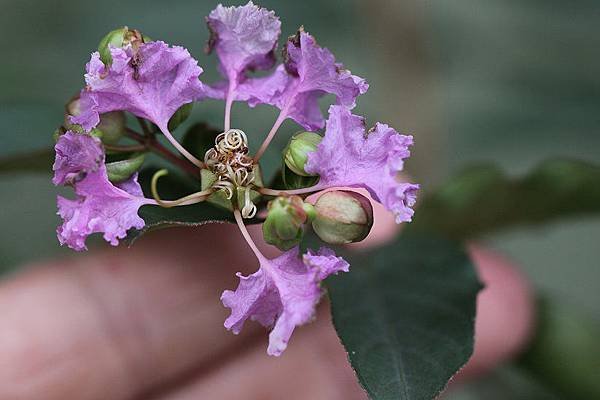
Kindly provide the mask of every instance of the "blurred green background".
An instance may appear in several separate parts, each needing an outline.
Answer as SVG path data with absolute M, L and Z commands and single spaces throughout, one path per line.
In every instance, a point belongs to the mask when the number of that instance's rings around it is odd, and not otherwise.
M 283 35 L 291 35 L 301 23 L 355 73 L 368 78 L 372 89 L 360 99 L 358 110 L 372 122 L 380 120 L 415 136 L 416 146 L 408 167 L 411 174 L 428 189 L 469 163 L 493 160 L 512 174 L 523 173 L 545 157 L 568 156 L 600 162 L 600 2 L 592 0 L 512 0 L 396 1 L 392 0 L 264 1 L 259 3 L 276 11 L 283 21 Z M 212 1 L 187 0 L 166 2 L 156 0 L 102 1 L 2 0 L 0 18 L 0 126 L 2 138 L 0 156 L 52 145 L 51 132 L 61 123 L 63 104 L 83 86 L 83 67 L 103 34 L 122 24 L 137 28 L 152 37 L 187 47 L 205 69 L 204 81 L 216 80 L 215 60 L 202 52 L 208 35 L 203 18 L 216 4 Z M 543 227 L 514 229 L 484 239 L 514 258 L 530 277 L 535 286 L 552 298 L 562 299 L 596 317 L 600 315 L 600 268 L 600 217 L 560 221 Z M 0 176 L 0 270 L 8 271 L 43 258 L 71 253 L 59 247 L 53 230 L 59 221 L 55 214 L 55 190 L 50 183 L 49 175 Z M 508 368 L 452 395 L 456 399 L 531 398 L 538 387 Z M 262 106 L 250 113 L 244 106 L 235 106 L 234 123 L 260 135 L 271 127 L 274 111 Z M 194 117 L 220 124 L 222 106 L 214 101 L 195 106 Z

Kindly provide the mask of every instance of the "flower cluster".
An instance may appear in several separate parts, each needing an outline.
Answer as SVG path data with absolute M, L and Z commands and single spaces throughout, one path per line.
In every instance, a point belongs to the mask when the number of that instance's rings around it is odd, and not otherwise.
M 249 318 L 271 329 L 268 354 L 279 355 L 284 351 L 295 327 L 310 322 L 322 293 L 321 283 L 328 275 L 349 271 L 349 264 L 326 247 L 301 255 L 299 248 L 306 226 L 312 224 L 317 235 L 326 243 L 339 244 L 362 240 L 367 235 L 372 224 L 372 210 L 368 200 L 355 192 L 329 192 L 312 205 L 305 200 L 309 194 L 340 186 L 363 188 L 394 214 L 398 223 L 411 221 L 418 185 L 399 181 L 399 175 L 414 140 L 381 123 L 368 130 L 363 118 L 352 113 L 358 97 L 368 90 L 366 81 L 345 69 L 326 48 L 320 47 L 312 36 L 301 28 L 284 43 L 282 62 L 278 66 L 276 52 L 282 24 L 274 13 L 249 3 L 244 6 L 232 7 L 217 6 L 206 19 L 211 34 L 206 50 L 217 54 L 222 81 L 210 84 L 199 81 L 202 69 L 186 49 L 150 39 L 137 31 L 126 28 L 113 31 L 106 36 L 86 66 L 85 87 L 67 108 L 69 115 L 57 135 L 53 184 L 73 186 L 76 196 L 74 200 L 58 197 L 58 209 L 64 223 L 57 229 L 59 241 L 78 251 L 86 249 L 85 240 L 91 233 L 102 233 L 106 241 L 116 246 L 129 230 L 144 228 L 144 220 L 137 214 L 141 206 L 178 207 L 209 201 L 230 208 L 244 238 L 257 256 L 260 266 L 253 275 L 241 276 L 236 291 L 224 291 L 221 300 L 232 312 L 225 322 L 226 328 L 237 334 Z M 223 131 L 216 138 L 214 146 L 200 158 L 181 144 L 171 132 L 189 115 L 191 104 L 208 98 L 225 100 Z M 158 195 L 156 182 L 165 172 L 160 170 L 151 181 L 152 198 L 145 197 L 136 179 L 146 152 L 155 152 L 201 181 L 202 190 L 177 200 L 163 200 Z M 266 104 L 279 108 L 279 114 L 256 154 L 249 154 L 247 134 L 231 127 L 232 106 L 237 100 L 251 105 Z M 264 187 L 260 174 L 259 160 L 286 119 L 293 120 L 307 131 L 292 137 L 284 155 L 284 181 L 295 183 L 283 189 Z M 273 259 L 266 258 L 255 245 L 245 226 L 246 221 L 258 215 L 259 198 L 271 198 L 263 227 L 265 240 L 281 249 L 283 254 Z M 335 98 L 326 119 L 319 106 L 319 98 L 328 94 Z M 125 111 L 138 119 L 142 132 L 126 127 Z M 162 134 L 180 154 L 174 153 L 155 138 Z M 257 78 L 253 72 L 258 70 L 272 71 Z

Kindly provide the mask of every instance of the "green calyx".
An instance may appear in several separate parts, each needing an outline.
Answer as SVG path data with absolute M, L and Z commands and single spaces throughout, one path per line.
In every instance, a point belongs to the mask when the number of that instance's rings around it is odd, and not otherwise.
M 268 214 L 263 226 L 263 235 L 266 242 L 275 246 L 284 251 L 289 249 L 299 244 L 303 236 L 304 232 L 303 225 L 314 215 L 314 211 L 311 205 L 306 205 L 300 197 L 296 196 L 279 197 L 268 203 Z
M 151 39 L 135 29 L 130 29 L 127 27 L 123 27 L 114 30 L 105 35 L 100 42 L 98 48 L 98 53 L 99 51 L 101 61 L 107 66 L 112 64 L 112 56 L 110 50 L 111 47 L 116 48 L 121 48 L 131 44 L 135 48 L 144 43 L 151 41 Z
M 295 174 L 306 177 L 312 175 L 306 172 L 304 168 L 308 158 L 308 153 L 316 151 L 318 145 L 321 141 L 322 137 L 316 133 L 312 132 L 300 132 L 293 136 L 284 151 L 284 161 L 286 166 Z
M 315 204 L 316 216 L 312 222 L 312 226 L 316 234 L 325 242 L 331 244 L 344 244 L 361 241 L 367 236 L 371 229 L 373 222 L 373 210 L 370 202 L 366 197 L 354 192 L 341 190 L 328 192 L 320 196 Z

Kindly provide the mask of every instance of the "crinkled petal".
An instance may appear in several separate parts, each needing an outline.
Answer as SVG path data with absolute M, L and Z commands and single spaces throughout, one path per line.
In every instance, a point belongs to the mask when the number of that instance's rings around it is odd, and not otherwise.
M 219 4 L 207 17 L 207 24 L 211 32 L 211 37 L 208 44 L 208 52 L 215 50 L 219 60 L 219 68 L 224 76 L 235 86 L 245 76 L 245 72 L 249 70 L 267 70 L 274 66 L 275 60 L 274 52 L 280 32 L 281 25 L 279 18 L 275 16 L 274 12 L 255 5 L 251 1 L 243 6 L 237 6 L 225 7 Z
M 127 180 L 115 186 L 108 180 L 101 143 L 98 139 L 87 134 L 80 134 L 70 131 L 60 137 L 56 145 L 57 157 L 55 164 L 55 184 L 66 182 L 74 185 L 76 198 L 72 200 L 57 196 L 58 213 L 63 219 L 63 223 L 57 230 L 59 241 L 78 251 L 86 250 L 85 241 L 90 234 L 98 232 L 104 233 L 104 239 L 116 246 L 119 240 L 125 237 L 127 230 L 132 228 L 141 229 L 144 225 L 144 221 L 137 214 L 139 207 L 152 201 L 143 197 L 142 191 L 135 174 Z
M 263 259 L 259 270 L 246 278 L 238 274 L 240 282 L 236 291 L 225 291 L 221 298 L 224 305 L 231 309 L 231 314 L 225 322 L 225 327 L 238 334 L 247 319 L 255 320 L 267 327 L 273 327 L 269 337 L 268 354 L 278 356 L 284 351 L 295 327 L 309 322 L 314 315 L 315 307 L 321 296 L 320 281 L 332 274 L 342 271 L 348 271 L 348 264 L 328 249 L 321 249 L 317 254 L 307 253 L 303 258 L 299 258 L 299 249 L 296 247 L 271 260 Z
M 55 161 L 53 166 L 54 176 L 52 181 L 56 185 L 74 184 L 82 179 L 89 173 L 97 171 L 104 159 L 104 154 L 99 139 L 86 134 L 78 134 L 72 131 L 67 131 L 64 135 L 60 136 L 55 146 Z
M 333 94 L 336 98 L 336 103 L 352 109 L 355 105 L 357 97 L 367 91 L 368 85 L 365 80 L 346 71 L 341 64 L 335 62 L 334 56 L 328 49 L 319 47 L 314 38 L 301 29 L 296 35 L 288 39 L 286 44 L 285 61 L 270 76 L 245 80 L 236 90 L 235 99 L 241 101 L 247 101 L 251 107 L 260 104 L 269 104 L 277 107 L 281 110 L 283 118 L 290 118 L 309 130 L 321 129 L 325 121 L 319 107 L 318 99 L 327 94 Z
M 310 248 L 303 257 L 303 260 L 305 264 L 318 270 L 318 277 L 321 281 L 332 274 L 336 274 L 339 272 L 349 272 L 349 265 L 342 257 L 338 257 L 333 250 L 322 246 L 319 251 L 313 254 Z
M 139 117 L 146 118 L 165 128 L 171 116 L 183 105 L 191 102 L 200 96 L 205 88 L 198 78 L 202 71 L 196 60 L 192 58 L 187 50 L 178 46 L 171 47 L 162 41 L 144 43 L 136 51 L 130 46 L 123 48 L 111 48 L 112 64 L 107 68 L 102 62 L 97 52 L 93 53 L 90 61 L 87 65 L 85 75 L 87 86 L 81 93 L 81 115 L 71 118 L 71 122 L 82 125 L 88 131 L 99 123 L 99 114 L 119 110 L 128 111 Z
M 71 200 L 58 196 L 58 213 L 63 219 L 63 224 L 57 228 L 58 237 L 61 244 L 65 244 L 77 251 L 86 250 L 85 241 L 88 236 L 93 233 L 102 233 L 105 240 L 114 246 L 118 245 L 120 239 L 125 238 L 130 228 L 140 229 L 144 227 L 144 220 L 138 216 L 138 210 L 143 204 L 148 204 L 149 200 L 135 195 L 112 185 L 107 179 L 104 165 L 97 171 L 90 174 L 83 180 L 76 185 L 76 192 L 77 196 L 75 200 Z M 134 176 L 126 186 L 135 193 L 141 193 L 141 189 Z
M 386 124 L 377 123 L 374 128 L 366 132 L 364 118 L 352 114 L 346 107 L 331 106 L 325 136 L 315 152 L 309 153 L 305 168 L 307 172 L 320 175 L 319 185 L 326 187 L 333 186 L 349 186 L 366 188 L 374 198 L 395 214 L 397 223 L 411 221 L 413 213 L 412 207 L 416 200 L 416 194 L 419 185 L 403 183 L 398 180 L 398 174 L 403 168 L 404 160 L 410 156 L 409 148 L 413 142 L 412 136 L 402 135 Z

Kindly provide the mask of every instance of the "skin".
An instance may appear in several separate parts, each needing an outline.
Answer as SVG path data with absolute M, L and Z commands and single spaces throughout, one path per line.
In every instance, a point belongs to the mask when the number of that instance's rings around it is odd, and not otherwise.
M 34 265 L 0 283 L 0 398 L 15 400 L 43 399 L 116 400 L 143 399 L 159 400 L 216 399 L 305 399 L 350 400 L 367 398 L 357 382 L 331 324 L 327 302 L 321 304 L 316 322 L 297 329 L 286 352 L 279 358 L 266 356 L 266 332 L 250 321 L 238 337 L 222 328 L 229 311 L 219 302 L 220 292 L 237 286 L 236 270 L 248 274 L 258 266 L 234 225 L 211 225 L 197 229 L 173 229 L 151 233 L 130 248 L 107 249 Z M 532 304 L 529 287 L 510 261 L 481 246 L 471 245 L 469 250 L 487 287 L 479 299 L 475 355 L 454 382 L 483 373 L 516 353 L 525 344 L 531 329 Z M 369 241 L 379 243 L 394 233 L 394 228 L 382 213 Z M 254 237 L 260 237 L 259 230 L 254 230 Z

